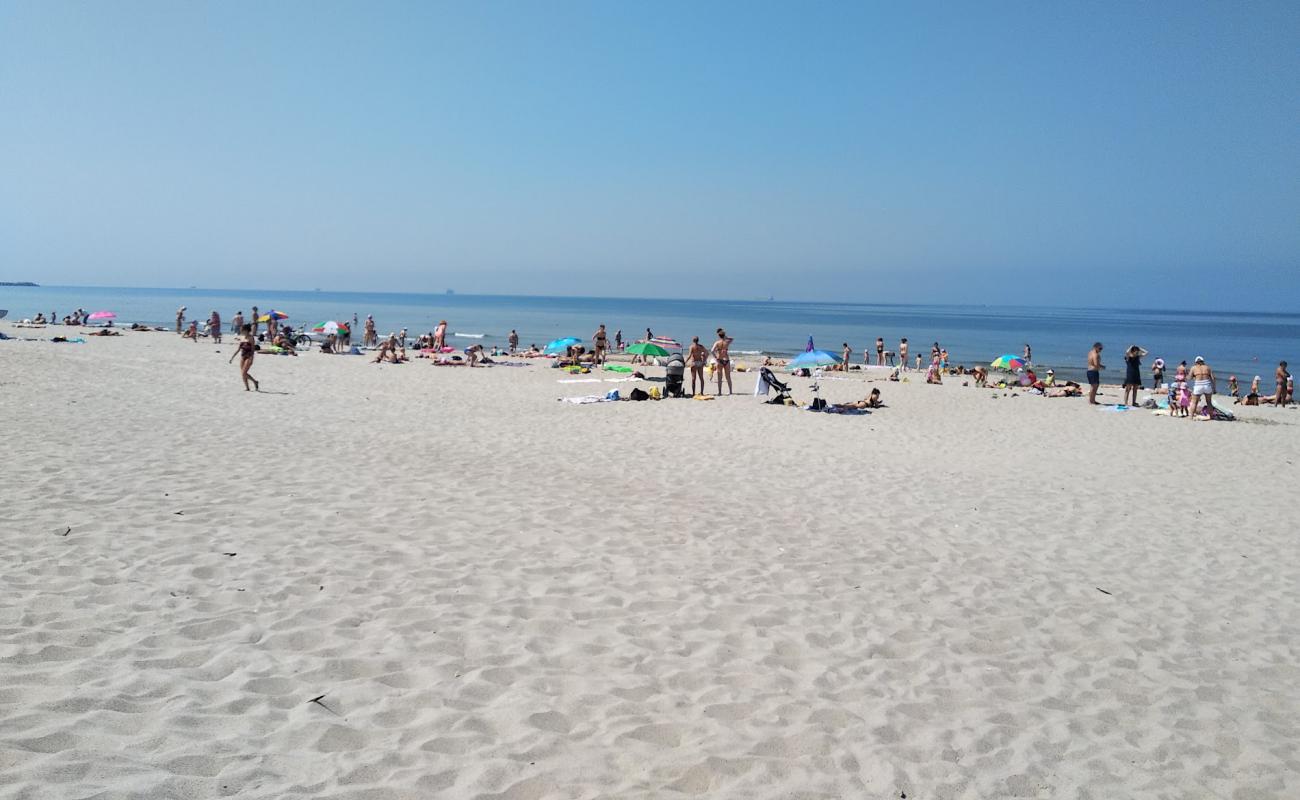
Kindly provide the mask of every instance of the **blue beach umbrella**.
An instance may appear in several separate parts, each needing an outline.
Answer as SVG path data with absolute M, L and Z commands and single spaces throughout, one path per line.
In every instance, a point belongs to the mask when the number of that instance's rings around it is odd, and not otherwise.
M 805 368 L 810 369 L 818 367 L 834 365 L 841 362 L 840 358 L 825 351 L 813 349 L 802 353 L 791 360 L 787 366 L 792 371 Z
M 563 353 L 567 352 L 568 348 L 574 345 L 582 343 L 581 339 L 574 337 L 564 337 L 553 341 L 547 344 L 544 349 L 544 353 L 550 354 Z

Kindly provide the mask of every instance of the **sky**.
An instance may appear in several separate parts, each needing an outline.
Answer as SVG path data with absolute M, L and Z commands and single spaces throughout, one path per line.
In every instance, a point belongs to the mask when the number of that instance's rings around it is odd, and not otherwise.
M 767 3 L 763 2 L 77 2 L 0 0 L 0 279 L 71 285 L 354 290 L 806 300 L 1288 310 L 1300 305 L 1300 3 L 1208 2 Z

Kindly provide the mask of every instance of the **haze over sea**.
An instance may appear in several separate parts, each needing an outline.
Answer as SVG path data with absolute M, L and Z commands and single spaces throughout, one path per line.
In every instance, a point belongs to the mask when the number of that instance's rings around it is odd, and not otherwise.
M 900 337 L 908 337 L 912 353 L 928 354 L 930 343 L 939 341 L 957 364 L 986 363 L 1001 353 L 1020 353 L 1025 343 L 1032 344 L 1035 364 L 1069 375 L 1079 374 L 1092 341 L 1102 341 L 1108 347 L 1106 381 L 1117 382 L 1122 378 L 1122 349 L 1135 342 L 1150 351 L 1145 366 L 1159 356 L 1172 363 L 1202 354 L 1224 379 L 1231 373 L 1246 381 L 1257 373 L 1268 379 L 1278 360 L 1295 359 L 1300 335 L 1300 314 L 1129 309 L 788 302 L 777 300 L 702 300 L 488 295 L 43 286 L 39 287 L 0 287 L 0 308 L 9 309 L 9 321 L 54 311 L 61 316 L 77 309 L 115 311 L 120 326 L 135 322 L 172 326 L 177 307 L 188 306 L 188 317 L 203 320 L 215 308 L 227 324 L 236 311 L 279 309 L 288 314 L 294 327 L 373 314 L 381 335 L 406 328 L 411 337 L 432 329 L 440 319 L 447 319 L 449 332 L 484 335 L 482 339 L 461 338 L 462 343 L 504 344 L 510 329 L 517 329 L 523 346 L 566 336 L 588 337 L 601 322 L 631 341 L 643 336 L 646 327 L 684 342 L 697 335 L 707 344 L 721 325 L 734 339 L 737 352 L 789 355 L 803 349 L 810 335 L 821 348 L 837 353 L 846 340 L 854 350 L 854 362 L 882 335 L 888 350 L 896 350 Z

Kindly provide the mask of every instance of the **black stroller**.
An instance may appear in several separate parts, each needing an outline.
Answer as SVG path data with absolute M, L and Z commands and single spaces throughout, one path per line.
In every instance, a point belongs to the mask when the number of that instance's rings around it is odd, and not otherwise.
M 674 353 L 667 359 L 666 366 L 665 396 L 679 398 L 684 397 L 684 375 L 685 363 L 681 353 Z
M 784 405 L 789 398 L 790 387 L 785 383 L 780 381 L 769 367 L 761 367 L 759 380 L 767 385 L 771 391 L 775 392 L 776 396 L 766 402 L 770 404 L 779 404 Z

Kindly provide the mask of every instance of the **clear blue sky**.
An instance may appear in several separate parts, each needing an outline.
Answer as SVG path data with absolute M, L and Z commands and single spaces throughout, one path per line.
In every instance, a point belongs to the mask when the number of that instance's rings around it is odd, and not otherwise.
M 0 2 L 0 278 L 58 284 L 408 290 L 805 299 L 1291 309 L 1300 303 L 1300 2 L 1007 3 L 243 2 Z

